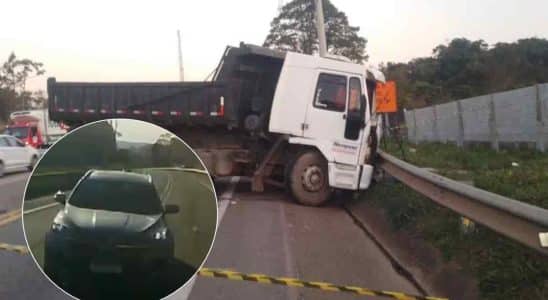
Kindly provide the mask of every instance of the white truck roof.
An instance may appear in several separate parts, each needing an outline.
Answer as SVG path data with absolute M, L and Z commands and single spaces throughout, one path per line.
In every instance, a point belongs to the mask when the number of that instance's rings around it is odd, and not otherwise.
M 354 74 L 361 77 L 367 76 L 367 79 L 378 81 L 384 81 L 384 76 L 377 70 L 369 68 L 363 65 L 337 59 L 287 52 L 279 78 L 275 93 L 270 116 L 269 129 L 272 132 L 297 136 L 301 136 L 303 131 L 302 128 L 308 105 L 312 103 L 316 86 L 317 75 L 319 70 L 336 74 Z

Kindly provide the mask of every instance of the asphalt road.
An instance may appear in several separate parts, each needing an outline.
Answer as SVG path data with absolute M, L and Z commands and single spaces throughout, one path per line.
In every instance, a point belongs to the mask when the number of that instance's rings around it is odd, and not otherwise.
M 10 211 L 21 208 L 21 202 L 25 187 L 27 179 L 30 173 L 28 172 L 22 172 L 16 173 L 8 174 L 1 178 L 0 179 L 0 214 L 5 212 Z
M 261 273 L 276 276 L 296 277 L 303 280 L 332 282 L 338 284 L 412 293 L 418 293 L 411 283 L 397 273 L 388 260 L 371 240 L 353 221 L 344 210 L 336 206 L 317 208 L 304 207 L 293 203 L 285 194 L 278 192 L 255 194 L 241 190 L 220 200 L 222 216 L 213 249 L 204 266 L 212 268 L 226 268 L 242 272 Z M 328 292 L 310 289 L 261 284 L 252 282 L 234 281 L 218 278 L 197 277 L 197 279 L 175 293 L 170 299 L 186 299 L 190 293 L 190 299 L 357 299 L 354 295 Z M 71 299 L 49 283 L 34 264 L 30 255 L 23 255 L 0 250 L 0 298 L 28 298 Z M 11 199 L 0 197 L 0 208 L 11 210 L 19 208 L 17 196 L 22 197 L 27 174 L 9 175 L 0 179 L 0 195 L 13 195 Z M 0 226 L 0 242 L 23 245 L 25 241 L 19 220 Z M 227 186 L 218 186 L 218 190 L 222 192 Z
M 69 299 L 65 294 L 56 288 L 43 276 L 30 255 L 26 255 L 0 250 L 0 299 L 33 299 L 37 298 L 50 299 Z M 12 211 L 21 208 L 21 203 L 27 178 L 30 173 L 18 173 L 7 175 L 0 179 L 0 210 L 7 211 Z M 0 242 L 18 245 L 25 245 L 25 241 L 22 228 L 21 219 L 16 220 L 0 226 Z
M 344 285 L 350 285 L 375 289 L 404 292 L 418 294 L 414 286 L 396 272 L 389 261 L 369 237 L 358 227 L 344 210 L 337 206 L 314 208 L 297 205 L 283 193 L 278 192 L 259 194 L 241 192 L 235 194 L 222 218 L 213 249 L 204 266 L 212 268 L 224 268 L 246 273 L 259 273 L 275 276 L 293 277 L 308 281 L 321 281 Z M 198 277 L 190 295 L 190 299 L 356 299 L 355 295 L 322 291 L 312 289 L 260 284 L 253 282 L 227 280 L 222 278 Z

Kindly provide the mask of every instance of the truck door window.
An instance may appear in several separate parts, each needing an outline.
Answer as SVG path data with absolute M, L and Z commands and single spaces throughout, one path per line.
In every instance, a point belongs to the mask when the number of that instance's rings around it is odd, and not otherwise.
M 6 138 L 0 138 L 0 147 L 9 147 L 9 145 Z
M 345 76 L 335 75 L 322 73 L 319 76 L 314 102 L 314 107 L 333 111 L 344 112 L 346 104 L 346 90 L 347 80 Z
M 362 105 L 365 105 L 365 103 L 361 103 L 361 97 L 362 93 L 360 79 L 355 77 L 350 79 L 349 86 L 349 100 L 347 114 L 347 118 L 345 130 L 345 138 L 351 140 L 357 140 L 359 137 L 365 115 Z
M 359 79 L 354 77 L 350 79 L 349 88 L 349 102 L 348 111 L 349 113 L 356 112 L 360 112 L 361 108 L 360 102 L 361 90 L 361 84 Z
M 375 81 L 369 80 L 366 81 L 367 87 L 368 99 L 371 115 L 373 112 L 373 103 L 374 93 L 376 86 L 376 85 Z

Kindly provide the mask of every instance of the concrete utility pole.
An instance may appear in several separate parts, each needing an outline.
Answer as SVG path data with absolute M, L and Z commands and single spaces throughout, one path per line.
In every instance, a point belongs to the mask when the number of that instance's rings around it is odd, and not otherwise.
M 180 81 L 184 81 L 184 73 L 182 56 L 181 41 L 180 35 L 180 31 L 178 30 L 177 29 L 178 47 L 178 53 L 179 67 Z
M 316 20 L 317 30 L 319 42 L 319 51 L 320 57 L 325 57 L 327 53 L 327 50 L 326 39 L 324 19 L 323 8 L 322 0 L 315 0 L 316 12 Z

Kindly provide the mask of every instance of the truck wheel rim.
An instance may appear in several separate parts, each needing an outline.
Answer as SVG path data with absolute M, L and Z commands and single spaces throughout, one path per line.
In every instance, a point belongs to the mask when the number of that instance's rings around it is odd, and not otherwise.
M 306 168 L 303 173 L 302 178 L 302 183 L 304 188 L 308 191 L 312 192 L 316 192 L 320 190 L 323 186 L 324 180 L 324 175 L 320 167 L 318 166 L 313 165 Z

